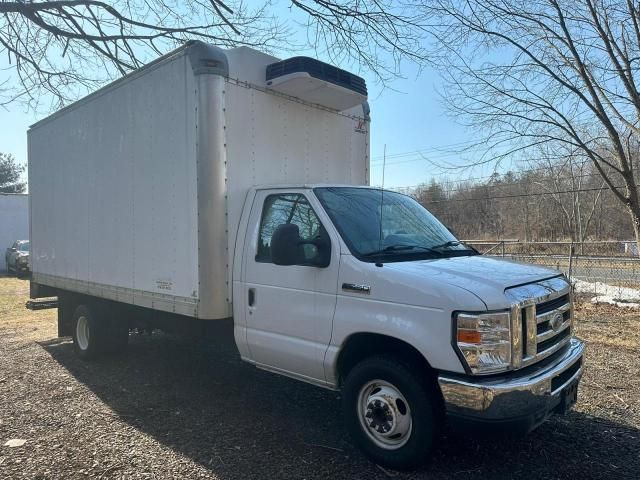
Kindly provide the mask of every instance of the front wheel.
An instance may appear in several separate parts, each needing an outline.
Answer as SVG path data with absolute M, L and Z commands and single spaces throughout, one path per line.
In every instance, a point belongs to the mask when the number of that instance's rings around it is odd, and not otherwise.
M 424 370 L 413 368 L 408 364 L 393 357 L 381 356 L 367 359 L 355 366 L 348 375 L 345 381 L 343 391 L 343 409 L 348 430 L 357 445 L 371 460 L 380 465 L 392 468 L 411 468 L 425 462 L 428 458 L 440 429 L 441 415 L 438 405 L 437 393 Z

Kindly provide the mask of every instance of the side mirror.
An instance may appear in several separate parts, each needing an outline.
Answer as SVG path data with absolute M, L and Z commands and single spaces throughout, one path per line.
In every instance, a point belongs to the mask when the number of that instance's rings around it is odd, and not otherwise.
M 15 247 L 11 247 L 11 251 L 14 252 L 18 251 L 17 250 L 17 248 Z
M 299 233 L 299 227 L 294 224 L 282 224 L 277 227 L 272 235 L 271 244 L 271 258 L 274 264 L 282 266 L 299 265 L 313 266 L 323 268 L 329 266 L 330 261 L 331 244 L 327 236 L 311 240 L 301 240 Z M 318 253 L 314 259 L 306 259 L 304 245 L 314 245 Z
M 331 257 L 331 243 L 327 235 L 325 235 L 310 241 L 302 242 L 304 244 L 308 244 L 316 246 L 317 254 L 311 264 L 316 267 L 322 268 L 326 268 L 330 265 Z
M 297 225 L 293 224 L 282 224 L 277 227 L 273 233 L 271 241 L 271 256 L 274 264 L 282 266 L 288 266 L 302 263 L 303 257 L 300 241 L 299 229 Z

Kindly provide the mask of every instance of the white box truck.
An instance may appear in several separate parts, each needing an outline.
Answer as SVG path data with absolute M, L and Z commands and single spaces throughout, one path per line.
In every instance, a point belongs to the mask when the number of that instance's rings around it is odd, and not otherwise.
M 264 369 L 342 392 L 345 422 L 356 443 L 374 462 L 391 467 L 407 467 L 421 463 L 432 448 L 446 417 L 455 425 L 497 427 L 530 431 L 555 412 L 565 412 L 575 403 L 582 370 L 583 343 L 573 337 L 571 285 L 557 271 L 485 257 L 461 243 L 434 217 L 409 196 L 369 187 L 369 117 L 364 80 L 352 74 L 305 56 L 281 60 L 247 48 L 224 50 L 194 41 L 33 125 L 28 134 L 33 297 L 58 296 L 58 334 L 72 336 L 76 353 L 86 359 L 124 347 L 131 328 L 157 328 L 170 331 L 185 326 L 231 323 L 241 359 Z

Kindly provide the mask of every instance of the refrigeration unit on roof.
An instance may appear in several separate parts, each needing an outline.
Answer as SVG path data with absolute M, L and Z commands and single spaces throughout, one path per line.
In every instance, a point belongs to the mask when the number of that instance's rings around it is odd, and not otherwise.
M 298 98 L 311 103 L 318 104 L 337 111 L 343 111 L 361 104 L 367 100 L 367 91 L 365 79 L 336 67 L 309 57 L 294 57 L 268 65 L 266 71 L 266 81 L 267 87 L 278 92 Z

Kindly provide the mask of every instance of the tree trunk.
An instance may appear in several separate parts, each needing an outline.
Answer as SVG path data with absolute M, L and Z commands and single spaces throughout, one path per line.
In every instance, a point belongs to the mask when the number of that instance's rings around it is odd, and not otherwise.
M 637 255 L 640 256 L 640 201 L 637 189 L 633 183 L 629 190 L 629 198 L 627 206 L 631 219 L 634 231 L 637 248 L 638 248 Z
M 637 248 L 637 255 L 640 256 L 640 205 L 636 204 L 634 209 L 634 206 L 630 204 L 628 207 L 628 210 L 632 221 L 635 237 Z

